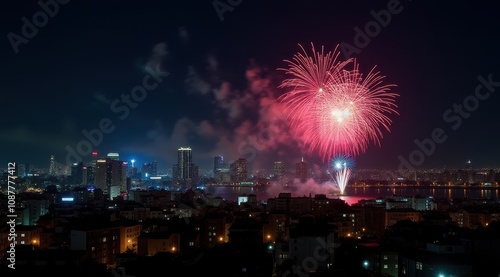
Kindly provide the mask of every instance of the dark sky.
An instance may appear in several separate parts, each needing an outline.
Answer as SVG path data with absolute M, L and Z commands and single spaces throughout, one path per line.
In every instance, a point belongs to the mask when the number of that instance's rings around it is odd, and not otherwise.
M 399 116 L 392 116 L 391 132 L 385 132 L 380 146 L 372 145 L 356 158 L 356 168 L 397 168 L 402 157 L 413 166 L 461 168 L 469 158 L 476 167 L 500 167 L 500 125 L 498 108 L 500 103 L 500 34 L 497 4 L 490 1 L 456 1 L 444 3 L 433 1 L 237 1 L 69 1 L 65 4 L 49 5 L 51 16 L 35 1 L 20 0 L 4 2 L 1 13 L 1 62 L 2 122 L 0 130 L 0 151 L 2 167 L 12 160 L 48 168 L 51 153 L 61 164 L 76 159 L 68 156 L 72 149 L 85 161 L 89 160 L 87 145 L 102 154 L 118 152 L 124 160 L 136 159 L 139 164 L 156 160 L 161 169 L 169 169 L 176 161 L 177 148 L 192 147 L 194 160 L 202 169 L 211 167 L 213 154 L 222 154 L 228 162 L 241 157 L 247 158 L 253 168 L 264 167 L 281 158 L 290 166 L 304 156 L 307 161 L 320 162 L 316 156 L 298 147 L 283 125 L 284 119 L 277 110 L 276 99 L 282 92 L 277 87 L 285 76 L 277 68 L 286 66 L 284 61 L 300 50 L 297 44 L 323 46 L 329 50 L 342 43 L 356 46 L 356 27 L 363 30 L 375 20 L 374 14 L 392 7 L 393 14 L 370 39 L 355 56 L 364 72 L 376 65 L 388 83 L 395 83 Z M 429 141 L 435 128 L 441 128 L 440 142 L 425 152 L 411 152 L 419 149 L 414 140 Z M 215 2 L 221 7 L 227 3 L 239 4 L 219 15 L 214 7 Z M 108 123 L 111 130 L 99 137 L 94 129 L 99 129 L 100 122 Z M 475 94 L 479 76 L 492 83 L 489 90 L 484 86 Z M 465 113 L 454 109 L 454 104 L 465 105 Z M 84 136 L 84 130 L 94 134 L 93 141 Z M 35 32 L 29 25 L 38 23 Z M 122 95 L 131 99 L 128 105 Z

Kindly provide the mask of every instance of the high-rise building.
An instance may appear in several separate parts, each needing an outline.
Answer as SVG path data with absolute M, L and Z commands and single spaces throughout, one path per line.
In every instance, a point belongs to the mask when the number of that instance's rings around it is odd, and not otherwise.
M 111 159 L 98 159 L 96 162 L 95 183 L 95 187 L 102 190 L 106 194 L 108 194 L 110 199 L 117 197 L 121 192 L 126 192 L 127 184 L 127 162 Z
M 94 171 L 95 171 L 97 163 L 98 158 L 99 160 L 99 156 L 98 152 L 94 151 L 93 151 L 91 155 L 91 160 L 90 165 Z
M 275 163 L 274 161 L 273 172 L 274 170 L 274 175 L 277 179 L 281 179 L 285 174 L 285 165 L 283 161 L 276 161 Z
M 302 157 L 301 161 L 296 163 L 295 174 L 295 178 L 300 179 L 301 182 L 305 182 L 307 180 L 308 176 L 308 167 L 306 161 L 305 163 L 303 158 Z
M 119 153 L 108 153 L 107 156 L 107 158 L 114 160 L 120 160 L 119 155 Z
M 83 184 L 84 176 L 84 167 L 83 162 L 78 162 L 80 163 L 73 163 L 73 164 L 71 168 L 71 178 L 72 184 L 77 185 L 81 185 Z M 86 169 L 85 172 L 86 174 Z
M 465 166 L 465 168 L 467 176 L 467 181 L 470 185 L 471 184 L 475 182 L 474 174 L 475 176 L 474 172 L 471 161 L 472 160 L 468 160 Z
M 247 167 L 248 163 L 246 159 L 242 158 L 240 158 L 231 164 L 230 168 L 231 182 L 234 183 L 239 183 L 247 181 L 248 177 L 248 171 Z
M 108 161 L 105 159 L 97 159 L 96 162 L 96 166 L 95 170 L 94 175 L 95 180 L 94 183 L 96 189 L 101 189 L 104 193 L 108 193 L 108 188 L 107 183 L 108 185 L 108 178 L 107 180 L 108 174 Z
M 173 175 L 174 179 L 189 186 L 194 184 L 198 178 L 198 167 L 193 163 L 192 156 L 192 149 L 189 147 L 180 147 L 178 150 L 178 160 L 177 164 L 173 165 Z
M 186 148 L 181 146 L 178 150 L 178 165 L 179 175 L 180 179 L 187 179 L 191 178 L 191 172 L 190 168 L 192 163 L 192 149 L 188 147 Z
M 95 175 L 97 162 L 98 156 L 98 152 L 94 151 L 91 154 L 91 161 L 89 165 L 87 167 L 87 184 L 93 186 L 95 185 Z
M 216 177 L 217 177 L 217 173 L 222 169 L 223 161 L 224 160 L 222 155 L 217 155 L 212 158 L 214 158 L 213 169 L 213 176 Z
M 50 159 L 49 174 L 51 176 L 55 176 L 57 175 L 57 171 L 55 163 L 55 159 L 54 155 L 51 155 Z

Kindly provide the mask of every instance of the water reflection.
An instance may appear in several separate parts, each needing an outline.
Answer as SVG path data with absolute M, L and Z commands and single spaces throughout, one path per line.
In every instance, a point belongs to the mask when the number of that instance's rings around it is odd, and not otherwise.
M 344 200 L 351 205 L 362 199 L 370 199 L 383 198 L 394 195 L 409 196 L 419 195 L 424 196 L 431 196 L 436 199 L 443 198 L 452 198 L 459 199 L 463 198 L 476 199 L 482 198 L 499 200 L 499 187 L 486 189 L 478 188 L 450 188 L 446 187 L 440 188 L 395 187 L 390 188 L 370 187 L 365 187 L 361 188 L 348 186 L 343 196 L 326 195 L 331 198 L 339 198 Z M 300 195 L 295 193 L 294 189 L 279 189 L 275 188 L 269 189 L 253 187 L 212 187 L 207 190 L 214 196 L 218 196 L 230 201 L 237 201 L 237 197 L 242 195 L 255 194 L 259 201 L 264 201 L 270 198 L 278 197 L 279 193 L 284 192 L 289 192 L 294 196 L 304 196 L 308 194 L 312 195 L 324 193 L 324 192 L 317 192 L 313 190 L 308 191 L 307 188 L 300 188 Z

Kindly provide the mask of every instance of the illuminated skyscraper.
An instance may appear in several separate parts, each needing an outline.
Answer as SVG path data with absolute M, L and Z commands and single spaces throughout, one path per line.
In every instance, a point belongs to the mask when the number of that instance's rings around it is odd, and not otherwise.
M 102 190 L 106 194 L 108 194 L 110 199 L 114 198 L 123 192 L 126 192 L 127 186 L 127 177 L 126 175 L 128 162 L 111 159 L 107 159 L 98 159 L 96 162 L 95 183 L 95 187 Z
M 119 153 L 108 153 L 107 156 L 107 158 L 114 160 L 120 160 L 119 155 Z
M 178 150 L 178 172 L 179 170 L 178 176 L 179 178 L 184 180 L 193 177 L 191 176 L 192 154 L 192 149 L 188 147 L 186 148 L 181 146 Z
M 198 176 L 198 167 L 193 163 L 192 156 L 192 149 L 189 147 L 180 147 L 178 150 L 178 163 L 173 165 L 173 178 L 180 183 L 190 186 L 197 182 Z
M 84 184 L 83 181 L 85 179 L 84 176 L 84 169 L 85 167 L 82 161 L 78 163 L 73 163 L 73 164 L 71 168 L 71 178 L 72 184 L 76 185 L 80 185 Z M 85 169 L 85 174 L 87 173 Z
M 93 186 L 95 185 L 95 177 L 97 162 L 98 156 L 98 152 L 94 151 L 92 153 L 91 160 L 90 164 L 87 167 L 87 184 Z
M 235 183 L 239 183 L 247 181 L 248 175 L 247 166 L 248 164 L 246 159 L 242 158 L 241 158 L 231 164 L 230 169 L 231 178 L 231 182 Z
M 223 156 L 221 155 L 217 155 L 212 158 L 214 158 L 213 171 L 213 176 L 216 177 L 218 172 L 222 169 L 223 161 Z
M 303 182 L 305 182 L 306 181 L 308 176 L 307 171 L 308 173 L 308 167 L 306 161 L 305 163 L 303 157 L 301 161 L 296 163 L 295 176 L 295 178 L 299 179 Z
M 285 174 L 285 165 L 283 161 L 277 161 L 273 163 L 275 164 L 274 165 L 273 169 L 274 173 L 274 176 L 279 179 L 283 177 Z
M 92 151 L 92 158 L 91 165 L 95 170 L 97 159 L 99 158 L 98 156 L 98 152 L 94 151 L 93 153 Z
M 465 167 L 466 172 L 467 176 L 467 181 L 470 185 L 471 184 L 475 182 L 474 174 L 475 176 L 474 170 L 472 166 L 471 160 L 468 160 Z

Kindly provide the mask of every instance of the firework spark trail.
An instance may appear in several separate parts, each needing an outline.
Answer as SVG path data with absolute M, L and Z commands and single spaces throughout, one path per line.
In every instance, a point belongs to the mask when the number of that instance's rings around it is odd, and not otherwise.
M 341 194 L 343 195 L 346 188 L 351 175 L 352 169 L 354 166 L 354 159 L 348 156 L 339 155 L 332 160 L 331 164 L 335 172 L 335 176 L 328 172 L 339 189 Z
M 340 193 L 341 194 L 343 195 L 346 187 L 350 178 L 351 172 L 352 171 L 348 168 L 344 166 L 342 168 L 337 170 L 336 172 L 336 176 L 335 180 L 338 187 L 339 187 Z

